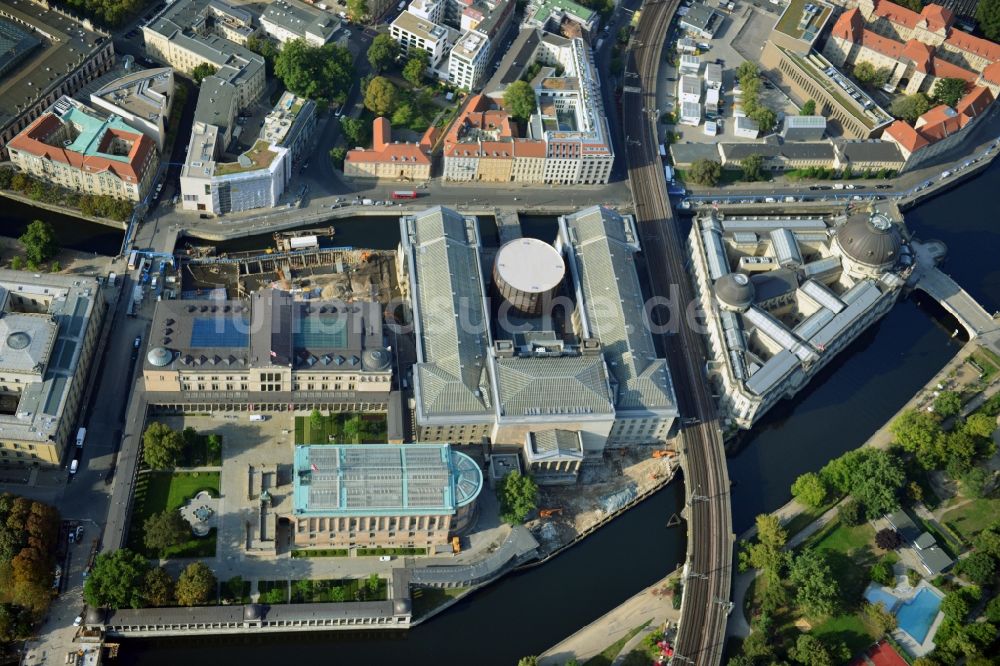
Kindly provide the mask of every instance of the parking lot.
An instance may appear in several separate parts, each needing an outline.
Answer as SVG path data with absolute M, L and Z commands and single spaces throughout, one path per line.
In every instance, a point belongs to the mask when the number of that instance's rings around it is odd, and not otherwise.
M 715 136 L 705 134 L 704 112 L 702 123 L 698 126 L 676 124 L 673 128 L 677 142 L 708 143 L 752 141 L 752 139 L 736 136 L 733 119 L 734 89 L 736 85 L 736 69 L 746 60 L 758 62 L 763 45 L 774 26 L 780 11 L 768 9 L 772 6 L 766 2 L 754 4 L 738 2 L 734 12 L 725 15 L 720 27 L 712 39 L 694 38 L 696 43 L 710 47 L 698 54 L 703 64 L 698 77 L 704 78 L 704 65 L 708 63 L 721 63 L 723 70 L 723 83 L 717 125 L 717 132 Z M 668 111 L 679 111 L 676 95 L 679 73 L 675 63 L 679 57 L 676 46 L 678 40 L 686 36 L 683 29 L 675 24 L 663 55 L 659 101 L 661 113 Z M 765 78 L 760 94 L 761 102 L 780 116 L 784 113 L 797 114 L 799 110 L 781 90 L 771 85 Z M 703 87 L 702 102 L 705 96 Z

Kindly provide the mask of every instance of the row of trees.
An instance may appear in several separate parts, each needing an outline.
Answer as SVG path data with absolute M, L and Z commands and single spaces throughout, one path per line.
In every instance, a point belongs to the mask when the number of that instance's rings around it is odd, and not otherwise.
M 135 15 L 148 5 L 140 0 L 67 0 L 68 8 L 75 13 L 88 17 L 96 19 L 99 23 L 112 28 L 123 25 L 127 19 Z
M 850 451 L 831 461 L 817 473 L 808 473 L 798 476 L 791 489 L 794 497 L 805 505 L 816 508 L 822 507 L 834 496 L 841 497 L 849 494 L 854 498 L 841 507 L 848 524 L 857 524 L 866 517 L 872 520 L 899 507 L 901 490 L 906 486 L 906 475 L 902 460 L 885 450 L 867 447 Z
M 982 410 L 956 422 L 948 431 L 943 426 L 945 420 L 956 416 L 961 408 L 961 398 L 956 392 L 941 392 L 934 402 L 934 411 L 908 410 L 895 419 L 890 426 L 895 442 L 914 459 L 919 466 L 926 470 L 946 470 L 953 478 L 963 480 L 968 479 L 970 495 L 980 496 L 985 487 L 976 483 L 982 480 L 984 472 L 981 467 L 975 465 L 976 461 L 992 456 L 996 449 L 991 437 L 995 424 L 995 418 Z
M 777 120 L 776 114 L 760 102 L 759 95 L 761 83 L 759 69 L 755 62 L 745 61 L 737 68 L 737 77 L 742 93 L 742 107 L 745 114 L 756 123 L 764 134 L 771 132 L 775 125 Z
M 32 200 L 80 209 L 82 213 L 86 215 L 103 217 L 118 221 L 125 221 L 132 215 L 133 203 L 104 195 L 84 194 L 73 192 L 8 167 L 0 168 L 0 189 L 9 189 L 24 195 Z
M 60 519 L 57 510 L 48 504 L 6 493 L 0 496 L 0 572 L 0 598 L 12 606 L 7 612 L 10 617 L 20 617 L 20 608 L 37 617 L 44 613 L 51 600 Z
M 177 467 L 186 451 L 201 447 L 203 438 L 208 460 L 195 462 L 207 464 L 217 459 L 221 453 L 221 437 L 215 434 L 211 434 L 205 437 L 189 426 L 182 431 L 176 431 L 161 422 L 155 421 L 149 424 L 143 434 L 143 460 L 151 469 L 164 470 Z
M 215 603 L 218 582 L 213 572 L 203 562 L 193 562 L 186 567 L 175 582 L 164 568 L 152 568 L 144 557 L 128 549 L 122 549 L 113 552 L 98 555 L 84 587 L 84 600 L 92 607 L 109 609 L 132 608 L 155 606 L 194 606 Z

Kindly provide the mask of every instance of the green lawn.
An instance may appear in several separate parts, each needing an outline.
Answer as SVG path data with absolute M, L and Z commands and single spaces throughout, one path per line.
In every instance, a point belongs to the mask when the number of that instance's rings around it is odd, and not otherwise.
M 258 581 L 259 603 L 266 604 L 283 604 L 288 603 L 288 594 L 289 584 L 287 580 L 277 580 L 275 581 L 265 580 Z
M 817 637 L 823 639 L 842 640 L 848 647 L 852 654 L 856 654 L 870 645 L 877 637 L 862 619 L 859 613 L 846 613 L 833 616 L 814 626 L 811 633 Z
M 648 625 L 651 621 L 646 622 L 632 629 L 623 637 L 609 646 L 599 654 L 584 662 L 584 666 L 610 666 L 623 648 L 628 642 Z
M 295 558 L 333 557 L 346 557 L 350 555 L 348 549 L 311 549 L 309 550 L 298 550 L 292 551 L 291 556 Z
M 462 595 L 468 591 L 468 587 L 448 588 L 436 588 L 415 587 L 411 588 L 412 607 L 414 619 L 420 618 L 449 601 Z
M 314 427 L 312 416 L 295 416 L 295 444 L 314 444 L 377 443 L 385 443 L 387 431 L 386 415 L 382 414 L 363 414 L 340 413 L 322 415 L 319 427 Z M 363 433 L 350 437 L 345 434 L 345 424 L 354 417 L 358 417 L 364 421 Z
M 217 497 L 220 489 L 220 474 L 216 472 L 159 472 L 147 471 L 140 474 L 136 484 L 134 505 L 128 538 L 128 547 L 149 557 L 158 557 L 157 553 L 148 552 L 143 542 L 143 526 L 146 519 L 153 514 L 167 510 L 176 511 L 201 490 L 207 490 Z M 215 555 L 216 533 L 214 529 L 208 536 L 200 538 L 192 536 L 189 541 L 164 553 L 164 557 L 210 557 Z
M 964 539 L 969 540 L 976 534 L 995 522 L 1000 516 L 1000 499 L 994 498 L 974 499 L 967 504 L 948 511 L 942 515 L 942 522 L 956 532 Z
M 323 580 L 298 580 L 292 581 L 291 592 L 291 603 L 319 603 L 369 601 L 379 601 L 387 599 L 387 584 L 385 579 L 379 578 L 374 590 L 369 587 L 367 579 Z
M 833 506 L 833 502 L 829 504 L 818 508 L 807 507 L 800 513 L 787 522 L 784 526 L 789 538 L 798 533 L 822 515 L 827 510 Z
M 846 525 L 835 519 L 807 541 L 807 545 L 822 549 L 832 550 L 849 555 L 856 550 L 863 547 L 867 548 L 874 540 L 874 529 L 867 523 L 852 527 Z

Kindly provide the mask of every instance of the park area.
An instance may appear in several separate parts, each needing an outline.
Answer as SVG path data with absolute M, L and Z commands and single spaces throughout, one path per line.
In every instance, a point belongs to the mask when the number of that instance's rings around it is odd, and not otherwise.
M 136 483 L 134 505 L 128 538 L 128 547 L 151 558 L 160 557 L 160 553 L 150 552 L 144 544 L 144 524 L 149 517 L 165 511 L 177 511 L 199 492 L 206 491 L 214 497 L 219 497 L 221 475 L 217 472 L 175 472 L 145 471 L 140 474 Z M 192 534 L 186 542 L 169 548 L 161 555 L 166 558 L 203 557 L 214 557 L 216 549 L 216 532 L 213 528 L 207 536 L 198 538 Z
M 342 413 L 321 415 L 317 410 L 309 416 L 295 416 L 295 444 L 317 445 L 330 444 L 386 443 L 387 423 L 385 414 L 364 414 Z
M 386 580 L 373 574 L 366 578 L 360 579 L 284 580 L 262 580 L 258 582 L 259 602 L 266 604 L 351 602 L 356 601 L 381 601 L 387 599 L 388 590 Z

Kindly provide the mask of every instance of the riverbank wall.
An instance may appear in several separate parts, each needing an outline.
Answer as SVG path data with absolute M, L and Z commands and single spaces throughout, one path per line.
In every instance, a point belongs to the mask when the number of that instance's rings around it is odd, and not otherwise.
M 32 200 L 31 198 L 6 190 L 0 190 L 0 196 L 32 207 L 83 220 L 103 225 L 124 231 L 127 229 L 128 223 L 83 214 L 80 210 L 50 203 Z

